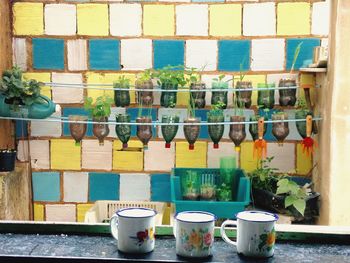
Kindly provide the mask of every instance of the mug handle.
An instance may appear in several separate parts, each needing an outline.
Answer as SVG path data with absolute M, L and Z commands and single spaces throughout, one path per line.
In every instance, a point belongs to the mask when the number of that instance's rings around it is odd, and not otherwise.
M 237 246 L 237 242 L 235 242 L 229 239 L 225 231 L 225 226 L 230 225 L 230 226 L 234 226 L 235 228 L 233 229 L 237 229 L 237 221 L 229 220 L 227 220 L 223 222 L 220 229 L 220 233 L 222 237 L 223 240 L 227 243 L 232 245 Z
M 117 240 L 118 240 L 118 217 L 115 213 L 111 218 L 110 223 L 110 227 L 112 236 Z
M 176 239 L 177 222 L 177 221 L 175 218 L 173 225 L 173 234 Z

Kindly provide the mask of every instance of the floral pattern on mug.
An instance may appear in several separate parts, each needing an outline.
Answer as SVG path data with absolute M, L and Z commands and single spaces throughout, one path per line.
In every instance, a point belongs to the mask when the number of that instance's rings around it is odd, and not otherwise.
M 260 235 L 259 238 L 260 242 L 258 247 L 260 251 L 264 250 L 265 248 L 268 252 L 269 251 L 274 247 L 276 237 L 276 233 L 274 228 L 269 232 L 270 231 L 266 231 L 266 233 Z
M 154 230 L 152 226 L 151 228 L 147 229 L 144 230 L 146 231 L 140 231 L 136 233 L 136 236 L 130 236 L 130 238 L 135 239 L 136 239 L 136 243 L 138 246 L 142 246 L 146 241 L 151 240 L 149 241 L 153 242 L 155 238 L 154 237 Z
M 208 228 L 204 229 L 200 229 L 197 231 L 194 229 L 188 234 L 185 229 L 181 229 L 180 233 L 181 237 L 180 235 L 181 242 L 185 250 L 190 252 L 194 250 L 200 251 L 203 250 L 207 250 L 212 246 L 213 240 L 213 235 L 208 230 Z

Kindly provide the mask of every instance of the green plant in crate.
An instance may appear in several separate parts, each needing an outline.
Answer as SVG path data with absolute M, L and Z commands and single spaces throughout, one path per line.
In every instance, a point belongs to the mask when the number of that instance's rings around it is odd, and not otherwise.
M 201 175 L 200 197 L 201 200 L 213 201 L 216 200 L 216 179 L 214 174 L 208 174 L 206 173 Z
M 219 201 L 232 201 L 232 188 L 231 186 L 224 183 L 223 182 L 217 190 L 217 197 Z
M 187 170 L 186 173 L 181 176 L 181 181 L 182 195 L 184 200 L 198 200 L 199 195 L 200 191 L 200 178 L 197 172 L 191 170 Z

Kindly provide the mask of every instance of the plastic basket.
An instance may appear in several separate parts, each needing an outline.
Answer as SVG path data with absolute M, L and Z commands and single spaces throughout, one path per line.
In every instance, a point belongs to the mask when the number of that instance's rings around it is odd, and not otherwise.
M 161 202 L 144 202 L 134 201 L 136 202 L 128 201 L 109 201 L 101 200 L 95 202 L 94 206 L 92 207 L 86 212 L 84 221 L 87 223 L 105 223 L 110 221 L 110 219 L 117 210 L 124 208 L 136 207 L 140 207 L 149 208 L 157 211 L 156 219 L 155 224 L 158 225 L 162 225 L 163 215 L 166 208 L 168 204 Z
M 172 170 L 171 183 L 171 193 L 172 201 L 175 205 L 176 213 L 183 211 L 194 210 L 206 211 L 215 214 L 219 218 L 235 218 L 235 215 L 239 212 L 244 211 L 245 207 L 250 203 L 250 180 L 244 174 L 243 170 L 237 169 L 237 176 L 239 177 L 236 197 L 236 201 L 225 202 L 223 201 L 193 201 L 183 200 L 181 190 L 180 178 L 183 174 L 189 170 L 195 171 L 199 174 L 206 174 L 210 173 L 218 175 L 220 174 L 220 169 L 187 168 L 175 168 Z

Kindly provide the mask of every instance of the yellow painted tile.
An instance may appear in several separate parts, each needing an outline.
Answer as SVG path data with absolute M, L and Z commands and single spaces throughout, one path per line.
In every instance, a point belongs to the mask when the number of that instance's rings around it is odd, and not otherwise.
M 19 2 L 13 4 L 13 33 L 16 35 L 40 35 L 44 33 L 44 26 L 43 22 L 44 20 L 43 15 L 44 17 L 43 8 L 43 3 L 17 3 Z
M 176 167 L 193 168 L 206 168 L 207 166 L 207 161 L 206 163 L 207 155 L 207 142 L 196 142 L 194 148 L 194 150 L 189 150 L 189 147 L 188 142 L 176 142 Z
M 74 140 L 70 139 L 51 139 L 51 169 L 66 170 L 81 170 L 81 146 L 76 146 Z
M 213 36 L 241 36 L 241 25 L 242 23 L 241 18 L 242 8 L 240 4 L 215 4 L 210 6 L 210 25 L 209 34 Z
M 77 4 L 77 18 L 78 34 L 81 35 L 104 36 L 106 36 L 109 34 L 108 5 L 106 4 L 89 4 L 83 3 L 85 4 Z
M 240 159 L 240 165 L 241 169 L 245 170 L 246 172 L 250 172 L 256 169 L 258 164 L 258 159 L 253 157 L 253 142 L 244 142 L 241 144 Z
M 307 152 L 303 153 L 303 149 L 301 143 L 297 144 L 297 161 L 296 170 L 297 174 L 304 175 L 309 173 L 312 168 L 312 158 L 310 154 L 309 156 L 305 153 Z
M 88 210 L 94 205 L 92 204 L 78 204 L 77 207 L 77 222 L 84 222 L 85 218 L 85 215 Z
M 135 74 L 131 74 L 111 73 L 102 73 L 88 72 L 86 75 L 88 84 L 112 84 L 117 81 L 120 76 L 125 76 L 128 80 L 129 78 L 130 82 L 130 83 L 132 87 L 135 83 L 136 78 Z M 97 97 L 105 95 L 109 96 L 114 99 L 114 92 L 112 89 L 111 91 L 105 90 L 88 89 L 88 96 L 93 98 L 95 100 Z M 130 102 L 134 104 L 136 100 L 136 96 L 134 91 L 130 91 Z M 107 88 L 109 87 L 103 86 L 100 87 Z
M 189 92 L 178 92 L 177 95 L 177 106 L 187 106 L 189 102 Z M 185 89 L 189 89 L 187 88 L 189 87 L 185 88 Z
M 175 13 L 173 5 L 157 5 L 151 4 L 149 5 L 144 5 L 143 16 L 143 27 L 144 35 L 163 36 L 173 36 L 175 31 L 175 27 L 174 14 Z
M 23 73 L 23 77 L 27 80 L 34 79 L 40 82 L 51 82 L 51 74 L 49 73 L 34 73 L 26 72 L 28 73 Z M 42 86 L 41 89 L 41 94 L 51 99 L 51 88 L 47 86 Z
M 126 150 L 122 150 L 122 145 L 120 141 L 117 140 L 113 142 L 113 170 L 134 171 L 141 171 L 143 170 L 144 160 L 143 146 L 141 142 L 139 141 L 133 140 L 128 142 L 128 149 Z
M 265 83 L 266 77 L 266 75 L 245 75 L 243 81 L 251 81 L 252 83 L 252 85 L 255 89 L 258 85 L 258 83 Z M 252 105 L 257 105 L 257 101 L 258 93 L 256 90 L 253 90 L 252 93 Z M 237 80 L 238 82 L 239 80 L 239 76 L 238 74 L 235 78 L 234 87 L 236 87 Z
M 315 98 L 315 89 L 316 82 L 314 74 L 313 74 L 304 73 L 300 75 L 300 87 L 303 88 L 310 88 L 310 94 L 311 98 Z M 305 94 L 304 89 L 299 89 L 298 92 L 298 98 L 301 99 L 305 99 Z
M 38 204 L 34 204 L 34 221 L 44 221 L 44 205 Z
M 279 3 L 277 7 L 277 35 L 306 35 L 310 34 L 310 3 L 301 2 L 299 3 Z

